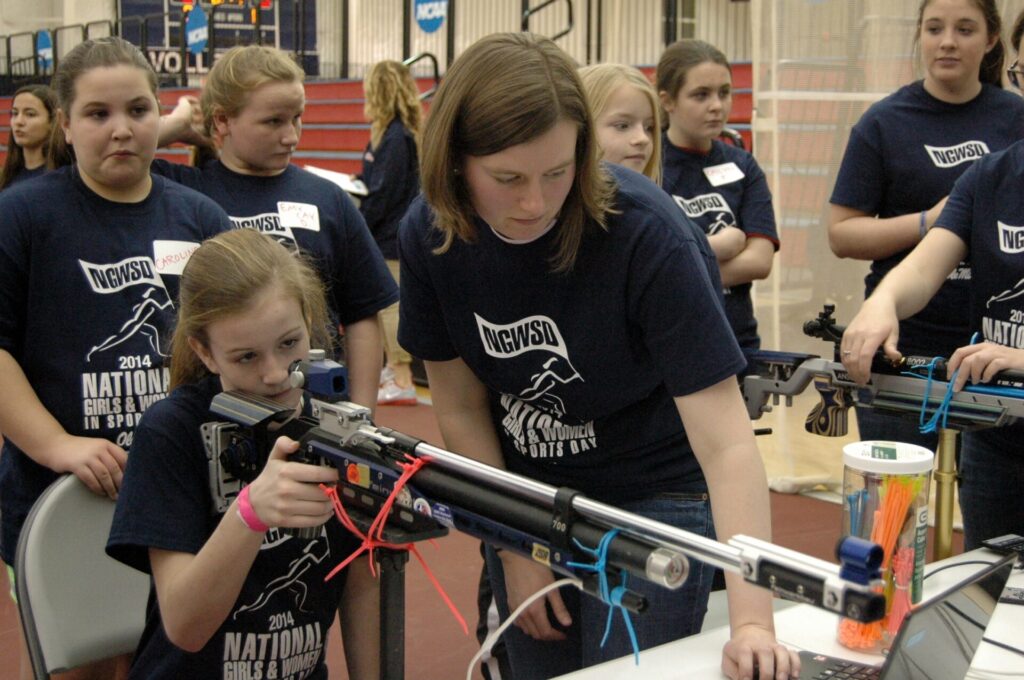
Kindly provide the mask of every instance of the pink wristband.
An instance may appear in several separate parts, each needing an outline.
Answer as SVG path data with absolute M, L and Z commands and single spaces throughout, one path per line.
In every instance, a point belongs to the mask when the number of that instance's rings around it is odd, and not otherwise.
M 248 529 L 254 532 L 260 533 L 268 531 L 270 527 L 262 522 L 255 511 L 250 501 L 249 496 L 250 486 L 245 486 L 240 492 L 237 497 L 237 506 L 238 516 Z

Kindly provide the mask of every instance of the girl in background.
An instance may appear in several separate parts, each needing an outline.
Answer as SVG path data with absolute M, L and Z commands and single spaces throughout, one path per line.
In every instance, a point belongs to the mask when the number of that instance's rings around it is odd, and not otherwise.
M 660 118 L 656 93 L 647 78 L 635 67 L 619 64 L 597 64 L 580 68 L 579 72 L 594 119 L 596 140 L 601 149 L 602 160 L 627 167 L 643 174 L 659 184 L 661 173 L 661 159 Z
M 51 89 L 44 85 L 28 85 L 18 89 L 13 97 L 10 115 L 10 132 L 7 144 L 7 155 L 0 176 L 0 191 L 14 183 L 41 175 L 46 169 L 48 148 L 50 137 L 57 123 L 55 98 Z
M 379 600 L 377 583 L 361 561 L 325 582 L 325 576 L 360 545 L 333 516 L 332 505 L 318 485 L 337 482 L 337 469 L 288 461 L 299 445 L 285 435 L 278 438 L 261 472 L 233 499 L 225 512 L 217 512 L 211 490 L 209 463 L 200 432 L 201 424 L 219 419 L 208 410 L 213 397 L 223 390 L 242 390 L 309 414 L 308 396 L 289 384 L 289 365 L 308 356 L 311 347 L 330 349 L 330 324 L 322 285 L 314 269 L 272 239 L 251 230 L 234 230 L 207 241 L 192 256 L 182 275 L 179 313 L 172 344 L 171 396 L 153 405 L 139 424 L 106 548 L 112 557 L 152 575 L 153 589 L 145 628 L 129 677 L 148 680 L 227 677 L 328 678 L 324 661 L 328 630 L 339 611 L 350 678 L 376 678 L 379 652 Z M 289 535 L 281 528 L 314 527 L 324 525 L 313 540 Z M 263 642 L 292 640 L 289 645 Z
M 1024 136 L 1024 99 L 1001 88 L 1004 50 L 1000 39 L 1001 20 L 994 0 L 925 0 L 919 4 L 916 39 L 919 43 L 924 78 L 905 86 L 871 107 L 852 129 L 831 199 L 830 247 L 837 256 L 872 261 L 865 283 L 865 297 L 870 296 L 884 275 L 895 267 L 934 225 L 955 182 L 978 157 L 1005 148 Z M 969 341 L 969 299 L 971 267 L 963 262 L 925 307 L 900 322 L 899 351 L 907 355 L 946 356 Z M 905 441 L 936 450 L 937 434 L 921 434 L 916 421 L 856 407 L 860 438 Z
M 76 162 L 0 193 L 0 424 L 5 439 L 0 460 L 0 554 L 12 566 L 21 528 L 34 501 L 61 473 L 72 473 L 94 492 L 116 499 L 134 427 L 146 405 L 166 394 L 168 374 L 164 367 L 182 264 L 204 239 L 231 227 L 226 215 L 209 198 L 150 174 L 160 120 L 156 76 L 138 48 L 113 36 L 79 44 L 61 59 L 52 82 L 61 112 L 61 132 L 75 152 Z M 82 677 L 113 678 L 113 668 L 100 668 Z M 22 677 L 32 677 L 24 651 Z
M 302 71 L 286 52 L 273 48 L 253 45 L 231 49 L 217 60 L 207 77 L 200 97 L 205 135 L 213 138 L 220 151 L 219 159 L 198 168 L 158 161 L 155 169 L 209 196 L 225 209 L 236 227 L 254 229 L 268 234 L 290 248 L 309 254 L 328 290 L 330 309 L 335 322 L 344 329 L 344 347 L 352 402 L 375 408 L 382 362 L 382 348 L 378 312 L 398 300 L 398 290 L 355 205 L 337 185 L 289 163 L 300 138 L 305 101 Z M 177 122 L 179 138 L 191 135 L 192 109 L 180 104 L 164 126 L 170 131 Z
M 361 200 L 359 208 L 395 280 L 400 278 L 397 241 L 398 225 L 407 208 L 419 192 L 418 148 L 423 118 L 423 112 L 415 82 L 407 67 L 401 62 L 386 60 L 372 65 L 364 77 L 365 116 L 371 123 L 371 139 L 363 155 L 361 178 L 369 193 Z M 398 343 L 398 303 L 394 303 L 380 313 L 386 360 L 377 399 L 378 404 L 397 405 L 415 405 L 417 401 L 411 366 L 411 357 Z
M 742 349 L 758 349 L 760 344 L 751 295 L 752 282 L 770 275 L 774 253 L 779 247 L 771 196 L 763 172 L 751 154 L 719 139 L 731 110 L 732 77 L 729 62 L 718 49 L 703 41 L 687 39 L 671 44 L 663 53 L 656 68 L 656 88 L 668 119 L 663 141 L 664 156 L 662 186 L 674 199 L 681 210 L 704 230 L 716 255 L 724 289 L 726 315 Z
M 574 62 L 551 41 L 522 32 L 485 36 L 455 59 L 438 91 L 425 127 L 421 167 L 424 191 L 407 212 L 398 233 L 402 267 L 401 344 L 425 361 L 439 427 L 450 450 L 555 486 L 570 485 L 590 497 L 705 535 L 769 534 L 768 492 L 764 472 L 734 375 L 746 365 L 729 328 L 698 247 L 678 208 L 648 179 L 613 164 L 599 165 L 592 119 Z M 573 591 L 554 591 L 531 605 L 505 635 L 515 678 L 549 678 L 630 652 L 629 637 L 618 625 L 602 649 L 607 606 Z M 752 677 L 755 658 L 762 679 L 788 676 L 799 668 L 797 657 L 774 640 L 770 596 L 729 575 L 732 636 L 723 651 L 723 671 L 731 678 Z M 695 566 L 682 590 L 670 593 L 650 583 L 630 582 L 650 600 L 650 609 L 634 621 L 642 649 L 699 631 L 707 603 L 712 568 Z M 488 569 L 502 618 L 554 579 L 549 568 L 510 552 L 487 549 Z

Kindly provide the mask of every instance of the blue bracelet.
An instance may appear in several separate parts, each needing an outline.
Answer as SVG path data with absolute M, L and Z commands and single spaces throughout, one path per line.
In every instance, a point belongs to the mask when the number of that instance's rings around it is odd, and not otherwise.
M 920 214 L 919 223 L 919 232 L 920 240 L 924 238 L 928 230 L 927 223 L 927 210 L 923 210 Z

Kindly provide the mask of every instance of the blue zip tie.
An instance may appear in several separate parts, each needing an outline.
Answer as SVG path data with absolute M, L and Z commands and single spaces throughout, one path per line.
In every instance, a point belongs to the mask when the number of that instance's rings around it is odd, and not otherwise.
M 926 423 L 925 419 L 926 409 L 933 379 L 934 367 L 941 357 L 935 357 L 928 365 L 928 373 L 925 393 L 922 398 L 922 405 L 919 420 L 919 432 L 924 433 L 933 433 L 940 428 L 939 421 L 941 417 L 941 429 L 946 427 L 950 405 L 954 393 L 953 387 L 959 372 L 959 366 L 949 378 L 944 396 L 931 418 Z M 976 331 L 972 336 L 969 344 L 973 345 L 977 342 L 979 335 Z
M 577 568 L 597 573 L 600 597 L 609 607 L 605 631 L 600 646 L 604 647 L 609 636 L 615 609 L 619 609 L 622 614 L 634 653 L 635 665 L 639 666 L 639 647 L 634 629 L 628 612 L 622 605 L 622 598 L 625 593 L 628 574 L 624 569 L 620 571 L 620 584 L 613 589 L 609 589 L 608 579 L 606 570 L 608 549 L 612 540 L 620 531 L 616 528 L 605 533 L 596 549 L 589 549 L 576 539 L 572 539 L 577 547 L 595 558 L 594 564 L 567 562 L 566 567 Z

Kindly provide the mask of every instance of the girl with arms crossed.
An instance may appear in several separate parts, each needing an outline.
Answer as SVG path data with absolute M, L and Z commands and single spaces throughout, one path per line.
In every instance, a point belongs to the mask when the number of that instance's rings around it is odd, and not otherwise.
M 759 349 L 760 343 L 751 295 L 752 282 L 770 275 L 774 253 L 779 247 L 771 196 L 763 172 L 751 154 L 719 139 L 731 111 L 732 101 L 731 68 L 723 53 L 707 42 L 687 39 L 671 44 L 660 57 L 656 72 L 656 84 L 663 109 L 667 112 L 668 124 L 662 140 L 664 152 L 662 186 L 673 198 L 682 211 L 703 229 L 715 254 L 724 286 L 726 314 L 742 349 Z

